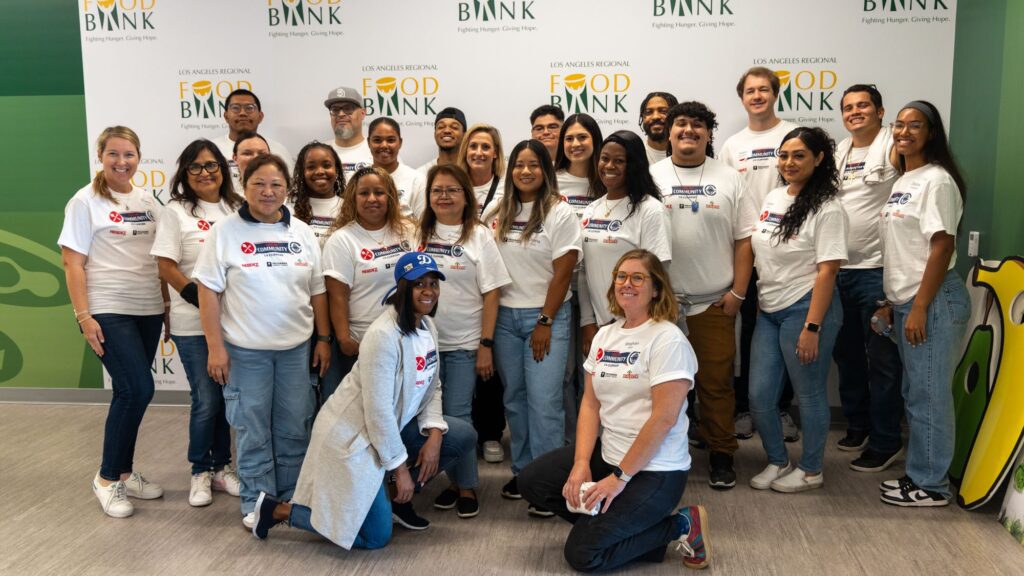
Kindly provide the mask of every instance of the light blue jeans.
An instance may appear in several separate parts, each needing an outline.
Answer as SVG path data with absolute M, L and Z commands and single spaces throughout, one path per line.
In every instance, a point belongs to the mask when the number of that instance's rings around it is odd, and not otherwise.
M 564 418 L 563 389 L 569 345 L 570 303 L 564 302 L 555 314 L 549 353 L 539 362 L 534 360 L 531 345 L 531 338 L 541 308 L 511 308 L 500 305 L 496 324 L 494 353 L 496 365 L 505 387 L 504 400 L 510 430 L 512 471 L 515 475 L 536 457 L 564 445 Z
M 915 347 L 910 346 L 904 335 L 904 325 L 913 305 L 913 300 L 901 305 L 894 306 L 894 328 L 903 365 L 902 393 L 904 398 L 909 430 L 906 464 L 906 473 L 919 487 L 950 497 L 947 473 L 953 456 L 955 436 L 955 420 L 952 390 L 952 379 L 970 312 L 970 297 L 962 280 L 951 270 L 947 274 L 927 311 L 925 342 Z
M 224 390 L 227 419 L 236 431 L 237 472 L 241 481 L 241 510 L 243 515 L 253 512 L 258 494 L 262 491 L 282 501 L 291 499 L 308 445 L 315 404 L 315 393 L 309 377 L 309 343 L 304 341 L 294 348 L 282 351 L 247 349 L 225 343 L 231 362 L 229 380 Z
M 818 360 L 802 365 L 796 354 L 797 342 L 805 324 L 811 298 L 811 291 L 789 307 L 771 314 L 759 310 L 752 340 L 749 397 L 750 410 L 770 464 L 781 466 L 790 461 L 783 437 L 778 407 L 787 371 L 799 401 L 799 412 L 803 429 L 803 452 L 798 467 L 806 472 L 814 473 L 821 472 L 830 419 L 827 392 L 827 382 L 834 344 L 842 321 L 842 309 L 838 292 L 834 289 L 829 307 L 822 321 L 818 339 Z
M 472 406 L 477 378 L 475 367 L 477 350 L 453 350 L 440 353 L 440 377 L 442 385 L 442 409 L 445 416 L 459 419 L 472 425 Z

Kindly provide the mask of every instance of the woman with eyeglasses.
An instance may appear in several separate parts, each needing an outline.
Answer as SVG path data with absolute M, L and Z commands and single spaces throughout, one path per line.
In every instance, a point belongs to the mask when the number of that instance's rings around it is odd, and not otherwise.
M 955 422 L 951 382 L 970 311 L 970 297 L 956 271 L 956 237 L 963 212 L 966 185 L 949 148 L 942 118 L 933 104 L 918 100 L 904 106 L 893 125 L 895 162 L 901 174 L 878 221 L 883 245 L 883 286 L 887 302 L 874 314 L 892 327 L 904 367 L 902 389 L 909 428 L 905 476 L 881 482 L 882 502 L 905 507 L 947 506 L 951 495 L 947 474 L 953 455 Z
M 389 117 L 378 117 L 371 122 L 368 129 L 368 140 L 374 166 L 385 170 L 393 180 L 398 194 L 399 205 L 404 216 L 412 216 L 416 221 L 421 217 L 425 202 L 425 182 L 422 174 L 412 167 L 400 162 L 399 155 L 403 141 L 399 124 Z
M 499 131 L 492 126 L 485 124 L 475 124 L 467 130 L 459 150 L 457 165 L 469 175 L 482 219 L 487 220 L 485 216 L 497 209 L 504 191 L 505 160 Z
M 227 161 L 213 142 L 200 138 L 189 144 L 178 158 L 177 169 L 170 182 L 170 198 L 161 215 L 151 253 L 157 260 L 161 280 L 171 287 L 170 332 L 189 383 L 191 403 L 189 426 L 188 460 L 192 464 L 189 503 L 193 506 L 206 506 L 212 503 L 212 490 L 224 491 L 234 496 L 239 496 L 240 482 L 231 462 L 231 432 L 226 416 L 222 387 L 207 373 L 208 351 L 199 314 L 198 284 L 190 278 L 202 247 L 209 237 L 213 226 L 238 210 L 244 200 L 234 192 Z
M 675 543 L 685 566 L 698 569 L 708 566 L 711 551 L 706 539 L 707 514 L 702 506 L 677 507 L 683 493 L 691 463 L 687 435 L 686 399 L 698 368 L 694 351 L 676 324 L 679 311 L 666 269 L 657 255 L 642 249 L 632 249 L 619 257 L 606 283 L 605 298 L 615 320 L 599 329 L 585 364 L 585 388 L 574 445 L 555 449 L 537 458 L 520 473 L 520 487 L 525 498 L 534 505 L 554 512 L 574 524 L 564 547 L 565 558 L 574 569 L 587 572 L 613 569 L 641 557 L 649 561 L 663 561 L 668 545 Z
M 169 303 L 167 294 L 161 287 L 155 262 L 150 255 L 159 207 L 155 199 L 133 185 L 132 180 L 140 161 L 140 143 L 137 134 L 128 127 L 114 126 L 103 130 L 97 140 L 97 157 L 102 166 L 91 183 L 78 191 L 66 205 L 63 226 L 58 240 L 69 294 L 79 328 L 86 341 L 111 376 L 113 393 L 105 425 L 101 464 L 91 486 L 104 512 L 111 517 L 129 517 L 135 508 L 128 498 L 153 499 L 163 496 L 162 488 L 146 480 L 134 467 L 135 445 L 143 417 L 155 390 L 151 369 Z
M 253 527 L 256 499 L 261 491 L 286 500 L 292 496 L 308 443 L 316 399 L 309 375 L 311 364 L 322 375 L 330 363 L 330 326 L 318 242 L 311 229 L 284 206 L 290 184 L 286 163 L 275 155 L 265 155 L 250 161 L 243 176 L 246 200 L 237 211 L 216 224 L 205 241 L 192 275 L 199 287 L 200 319 L 208 347 L 207 371 L 214 382 L 222 385 L 227 419 L 236 432 L 237 473 L 241 481 L 241 510 L 245 527 Z M 316 327 L 317 345 L 310 351 L 309 337 Z
M 512 471 L 515 476 L 536 457 L 564 444 L 563 382 L 569 346 L 570 312 L 568 287 L 581 250 L 580 224 L 569 206 L 560 200 L 552 163 L 545 146 L 537 140 L 523 140 L 512 151 L 505 180 L 505 191 L 492 225 L 502 259 L 512 273 L 512 283 L 502 288 L 495 334 L 495 358 L 504 387 L 504 401 L 511 434 Z M 514 476 L 502 489 L 502 496 L 511 499 L 521 499 Z M 546 517 L 554 515 L 548 510 L 531 504 L 529 514 Z
M 395 184 L 385 169 L 377 167 L 364 167 L 354 172 L 346 187 L 342 206 L 323 251 L 326 281 L 332 328 L 341 352 L 340 375 L 342 379 L 350 372 L 359 354 L 360 342 L 369 326 L 380 314 L 380 301 L 393 284 L 392 269 L 403 253 L 413 249 L 414 225 L 400 210 Z M 322 400 L 325 404 L 329 395 L 325 393 Z
M 847 261 L 847 218 L 838 199 L 839 176 L 834 157 L 835 144 L 823 129 L 797 127 L 784 137 L 778 153 L 778 169 L 785 186 L 771 190 L 762 205 L 751 242 L 759 277 L 757 282 L 759 311 L 752 342 L 749 398 L 752 415 L 768 459 L 768 465 L 749 482 L 754 489 L 793 493 L 823 487 L 823 459 L 830 419 L 827 395 L 827 382 L 832 351 L 842 319 L 842 309 L 835 284 L 838 268 Z M 786 449 L 777 405 L 787 372 L 798 397 L 804 434 L 802 459 L 794 468 Z
M 443 409 L 444 415 L 472 424 L 472 404 L 479 377 L 485 384 L 495 373 L 492 350 L 501 288 L 511 282 L 492 234 L 479 220 L 476 200 L 468 174 L 454 165 L 438 165 L 427 172 L 428 204 L 424 212 L 419 232 L 419 251 L 430 254 L 446 273 L 446 296 L 440 300 L 435 321 L 438 328 Z M 459 518 L 475 517 L 479 509 L 475 492 L 470 486 L 476 484 L 477 468 L 475 459 L 467 460 L 454 471 L 451 485 L 436 498 L 434 506 L 440 509 L 456 508 Z

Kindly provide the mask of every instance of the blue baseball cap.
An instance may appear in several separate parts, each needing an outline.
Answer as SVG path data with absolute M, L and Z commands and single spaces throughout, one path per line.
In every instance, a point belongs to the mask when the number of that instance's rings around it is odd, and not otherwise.
M 395 266 L 394 276 L 396 285 L 391 288 L 382 300 L 382 305 L 385 305 L 387 301 L 396 290 L 398 282 L 403 279 L 410 281 L 415 280 L 429 273 L 435 273 L 442 281 L 446 280 L 445 276 L 438 268 L 434 258 L 425 253 L 419 252 L 409 252 L 402 255 Z

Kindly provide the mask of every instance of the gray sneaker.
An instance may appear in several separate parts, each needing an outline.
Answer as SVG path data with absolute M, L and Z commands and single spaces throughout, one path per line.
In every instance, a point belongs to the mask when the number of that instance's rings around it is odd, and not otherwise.
M 741 412 L 735 416 L 734 422 L 735 430 L 734 437 L 741 439 L 747 439 L 752 438 L 754 430 L 754 425 L 752 417 L 749 412 Z
M 784 439 L 784 441 L 790 443 L 798 441 L 800 437 L 800 432 L 791 415 L 786 411 L 780 411 L 779 415 L 781 423 Z

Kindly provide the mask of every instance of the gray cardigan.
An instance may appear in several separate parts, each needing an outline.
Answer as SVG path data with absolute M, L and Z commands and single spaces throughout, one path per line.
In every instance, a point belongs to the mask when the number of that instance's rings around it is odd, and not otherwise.
M 359 358 L 354 367 L 320 411 L 313 427 L 311 440 L 292 501 L 312 509 L 311 523 L 318 532 L 345 549 L 350 549 L 381 485 L 385 472 L 403 464 L 408 456 L 400 436 L 401 416 L 406 413 L 411 396 L 405 393 L 416 384 L 416 366 L 411 350 L 411 337 L 402 335 L 397 325 L 397 314 L 391 306 L 372 323 L 360 344 Z M 432 427 L 447 433 L 447 425 L 443 418 L 440 382 L 436 372 L 417 410 L 417 422 L 421 432 Z M 431 318 L 425 316 L 424 321 L 437 344 L 437 330 Z

